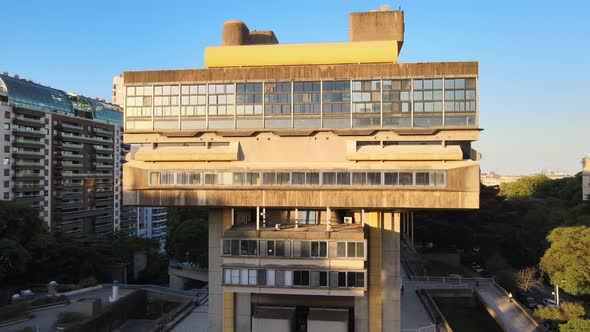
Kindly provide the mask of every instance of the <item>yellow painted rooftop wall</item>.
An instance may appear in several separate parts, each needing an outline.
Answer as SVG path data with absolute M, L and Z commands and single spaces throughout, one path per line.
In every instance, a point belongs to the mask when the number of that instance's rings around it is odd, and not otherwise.
M 397 63 L 398 47 L 396 41 L 369 41 L 367 42 L 350 42 L 326 43 L 258 45 L 228 46 L 206 47 L 204 54 L 205 66 L 209 68 L 220 67 L 245 67 L 291 65 L 347 64 L 352 63 Z

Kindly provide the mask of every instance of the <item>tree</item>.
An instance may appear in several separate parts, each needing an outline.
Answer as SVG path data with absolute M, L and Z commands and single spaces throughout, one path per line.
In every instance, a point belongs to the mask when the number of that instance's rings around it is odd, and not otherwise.
M 552 283 L 560 286 L 567 292 L 575 295 L 590 294 L 590 228 L 586 226 L 575 226 L 571 227 L 558 227 L 551 231 L 547 239 L 552 244 L 541 259 L 541 267 L 544 272 L 548 274 Z
M 587 320 L 579 318 L 575 318 L 571 320 L 570 320 L 565 324 L 560 324 L 559 327 L 559 331 L 562 332 L 585 332 L 590 331 L 590 320 Z
M 499 194 L 506 197 L 507 199 L 524 198 L 530 198 L 534 196 L 538 186 L 545 182 L 550 181 L 548 177 L 544 175 L 536 175 L 534 176 L 528 176 L 522 177 L 515 181 L 510 183 L 502 183 L 500 186 L 500 190 Z
M 206 220 L 188 220 L 175 227 L 173 232 L 170 237 L 168 245 L 168 250 L 170 255 L 175 258 L 182 261 L 186 260 L 186 253 L 189 253 L 189 260 L 197 263 L 202 267 L 206 267 L 208 259 L 208 226 Z
M 584 308 L 581 304 L 569 302 L 563 302 L 558 306 L 542 306 L 534 310 L 534 315 L 537 317 L 544 320 L 549 320 L 561 322 L 566 322 L 576 318 L 584 316 L 585 312 Z
M 538 273 L 538 269 L 535 267 L 525 267 L 515 272 L 515 282 L 517 287 L 525 292 L 531 289 L 540 289 L 542 286 L 542 281 Z

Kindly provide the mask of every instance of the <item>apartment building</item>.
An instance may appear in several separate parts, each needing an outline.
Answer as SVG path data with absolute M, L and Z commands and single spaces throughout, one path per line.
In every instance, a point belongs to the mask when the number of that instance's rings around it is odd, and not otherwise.
M 136 207 L 122 207 L 122 168 L 125 154 L 129 152 L 129 146 L 123 143 L 122 123 L 123 117 L 121 107 L 104 102 L 55 89 L 4 74 L 0 78 L 0 111 L 3 120 L 1 150 L 3 155 L 1 199 L 27 203 L 39 211 L 39 215 L 51 229 L 76 236 L 89 234 L 104 235 L 119 231 L 129 234 L 129 230 L 135 231 Z
M 214 331 L 319 331 L 400 331 L 400 229 L 407 224 L 409 212 L 418 209 L 475 209 L 479 207 L 479 153 L 470 146 L 479 139 L 477 96 L 478 62 L 397 63 L 404 39 L 404 12 L 386 9 L 350 14 L 349 42 L 280 45 L 273 31 L 250 31 L 242 21 L 228 21 L 223 25 L 222 46 L 205 48 L 203 69 L 125 71 L 125 144 L 142 144 L 124 166 L 124 203 L 137 206 L 197 206 L 209 208 L 209 330 Z
M 156 240 L 159 244 L 159 249 L 160 253 L 164 253 L 166 248 L 167 226 L 167 211 L 165 207 L 139 207 L 137 215 L 137 228 L 136 232 L 139 237 Z

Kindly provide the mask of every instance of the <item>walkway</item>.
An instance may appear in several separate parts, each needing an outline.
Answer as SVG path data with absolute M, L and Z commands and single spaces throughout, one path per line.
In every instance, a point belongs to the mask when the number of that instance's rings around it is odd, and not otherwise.
M 416 293 L 416 287 L 409 279 L 403 267 L 401 270 L 402 283 L 404 286 L 404 293 L 401 297 L 401 332 L 410 331 L 416 331 L 427 326 L 433 326 L 429 329 L 422 329 L 421 332 L 434 331 L 433 322 L 420 299 Z
M 173 328 L 170 332 L 208 332 L 208 301 L 194 308 L 192 312 L 188 315 Z
M 530 318 L 519 309 L 515 303 L 510 303 L 508 296 L 502 291 L 496 287 L 485 286 L 487 287 L 478 287 L 476 290 L 485 304 L 495 313 L 494 317 L 506 332 L 523 332 L 542 331 L 542 329 L 532 322 Z

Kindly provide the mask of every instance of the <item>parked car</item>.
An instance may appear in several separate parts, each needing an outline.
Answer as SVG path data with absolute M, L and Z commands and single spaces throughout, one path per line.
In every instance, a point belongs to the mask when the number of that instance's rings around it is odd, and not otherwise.
M 531 309 L 535 309 L 538 305 L 536 301 L 533 297 L 529 296 L 526 298 L 527 306 Z
M 555 306 L 556 304 L 554 300 L 550 298 L 545 298 L 544 300 L 543 298 L 542 304 L 546 306 Z

